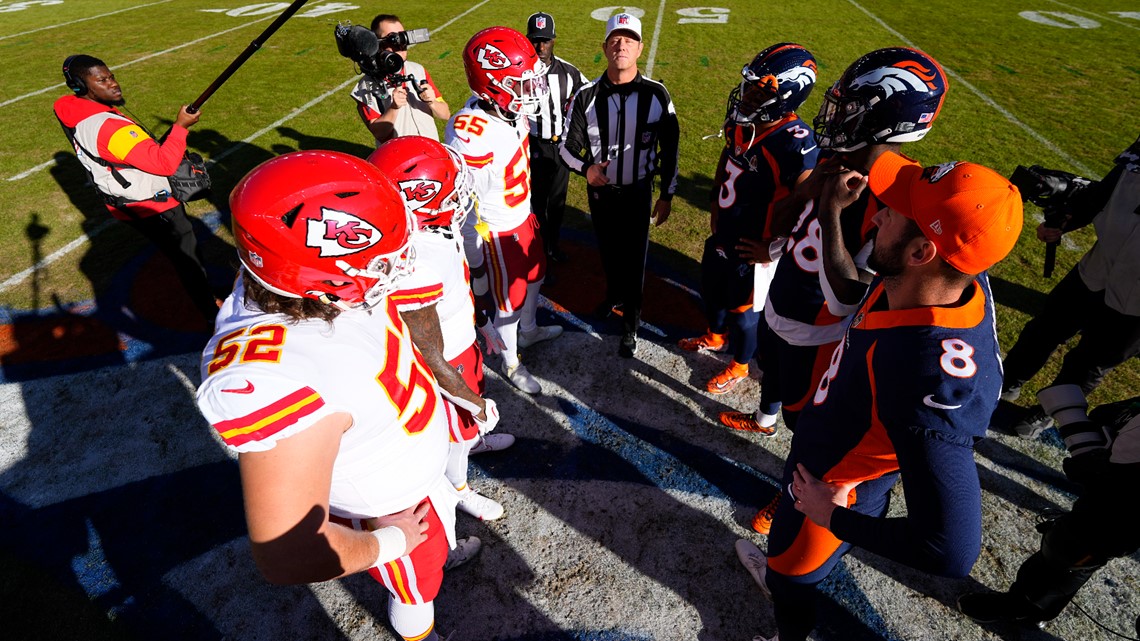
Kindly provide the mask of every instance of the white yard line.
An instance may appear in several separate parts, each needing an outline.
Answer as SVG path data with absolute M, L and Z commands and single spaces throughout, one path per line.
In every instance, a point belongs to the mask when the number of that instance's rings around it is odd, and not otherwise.
M 173 0 L 158 0 L 158 1 L 126 8 L 102 14 L 87 17 L 53 25 L 38 28 L 23 32 L 8 35 L 0 36 L 0 40 L 8 39 L 26 35 L 90 20 L 101 18 L 151 6 L 167 3 Z
M 1047 1 L 1062 7 L 1101 19 L 1134 30 L 1140 30 L 1140 26 L 1133 24 L 1098 13 L 1086 10 L 1082 8 L 1054 0 L 1047 0 Z
M 112 221 L 108 220 L 86 234 L 80 236 L 30 267 L 8 278 L 0 284 L 0 294 L 21 283 L 37 271 L 55 262 L 84 244 L 88 240 L 104 230 Z M 358 79 L 354 76 L 336 87 L 320 95 L 281 119 L 245 138 L 242 142 L 247 144 L 298 116 L 329 97 L 346 88 Z M 431 33 L 437 33 L 492 0 L 483 0 L 435 29 Z M 54 164 L 54 160 L 46 162 L 9 179 L 13 180 L 18 179 Z M 210 163 L 214 163 L 236 151 L 241 146 L 235 144 L 218 155 L 210 159 Z
M 651 45 L 646 64 L 645 77 L 652 78 L 659 38 L 662 25 L 665 7 L 665 0 L 661 0 L 659 4 Z
M 111 66 L 116 70 L 194 45 L 219 36 L 259 23 L 274 19 L 277 16 L 268 16 L 268 17 L 256 20 L 191 41 L 123 63 L 118 63 Z M 0 108 L 4 107 L 22 100 L 66 86 L 63 82 L 48 87 L 0 102 Z
M 1058 156 L 1067 162 L 1082 175 L 1092 178 L 1100 175 L 1064 151 L 1058 146 L 1020 120 L 1013 114 L 967 81 L 948 67 L 942 66 L 945 73 L 1011 122 Z M 854 0 L 847 1 L 861 11 L 893 35 L 912 48 L 919 49 L 921 48 Z

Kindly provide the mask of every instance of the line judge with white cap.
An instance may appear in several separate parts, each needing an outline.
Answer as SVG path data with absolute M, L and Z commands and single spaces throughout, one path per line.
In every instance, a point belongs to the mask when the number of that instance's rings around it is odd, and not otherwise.
M 628 13 L 617 13 L 608 19 L 603 46 L 608 65 L 604 74 L 577 91 L 568 109 L 568 126 L 559 152 L 571 170 L 586 177 L 589 206 L 606 280 L 606 294 L 596 313 L 609 318 L 617 308 L 622 311 L 623 333 L 618 352 L 625 359 L 635 356 L 642 305 L 644 273 L 650 217 L 660 226 L 668 218 L 677 184 L 679 127 L 673 103 L 664 85 L 641 75 L 636 65 L 643 49 L 640 19 Z M 654 175 L 661 175 L 660 192 L 656 203 L 651 205 Z

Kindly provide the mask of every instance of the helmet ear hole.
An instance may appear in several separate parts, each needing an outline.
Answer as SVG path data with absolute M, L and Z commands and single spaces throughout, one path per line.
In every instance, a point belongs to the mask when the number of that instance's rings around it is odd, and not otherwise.
M 283 215 L 281 219 L 283 224 L 288 228 L 292 228 L 296 221 L 298 215 L 304 204 L 298 204 L 298 205 Z

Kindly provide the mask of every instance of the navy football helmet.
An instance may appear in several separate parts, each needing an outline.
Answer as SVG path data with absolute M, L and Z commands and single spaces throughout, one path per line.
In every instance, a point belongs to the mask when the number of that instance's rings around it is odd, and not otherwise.
M 767 122 L 776 121 L 799 108 L 810 94 L 816 81 L 816 63 L 812 54 L 804 47 L 791 43 L 780 43 L 764 49 L 741 71 L 742 81 L 729 95 L 728 118 L 738 123 Z
M 897 47 L 877 50 L 863 56 L 849 66 L 842 76 L 826 93 L 818 115 L 813 122 L 817 142 L 821 148 L 850 153 L 870 144 L 914 142 L 921 139 L 928 133 L 943 104 L 948 86 L 947 78 L 939 64 L 928 55 L 915 49 Z

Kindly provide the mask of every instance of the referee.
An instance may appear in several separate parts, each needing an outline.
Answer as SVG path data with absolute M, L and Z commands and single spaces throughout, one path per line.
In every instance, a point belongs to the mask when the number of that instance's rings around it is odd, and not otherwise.
M 652 210 L 652 219 L 661 226 L 671 212 L 671 201 L 677 186 L 679 125 L 671 99 L 663 84 L 641 76 L 636 65 L 643 48 L 640 19 L 627 13 L 617 13 L 608 20 L 603 48 L 607 61 L 607 71 L 576 93 L 568 111 L 569 124 L 560 152 L 569 169 L 586 177 L 589 206 L 606 280 L 606 296 L 597 313 L 607 318 L 620 306 L 623 320 L 623 332 L 618 353 L 624 358 L 634 357 L 641 311 L 654 173 L 662 174 L 661 193 Z
M 547 67 L 546 77 L 549 93 L 542 103 L 538 114 L 530 118 L 530 140 L 532 209 L 537 218 L 547 257 L 552 263 L 563 263 L 568 257 L 559 249 L 560 231 L 563 222 L 569 171 L 558 155 L 558 144 L 563 136 L 566 108 L 573 94 L 586 83 L 586 78 L 575 66 L 553 54 L 556 35 L 554 20 L 549 14 L 540 12 L 531 15 L 528 21 L 527 34 L 539 57 Z

